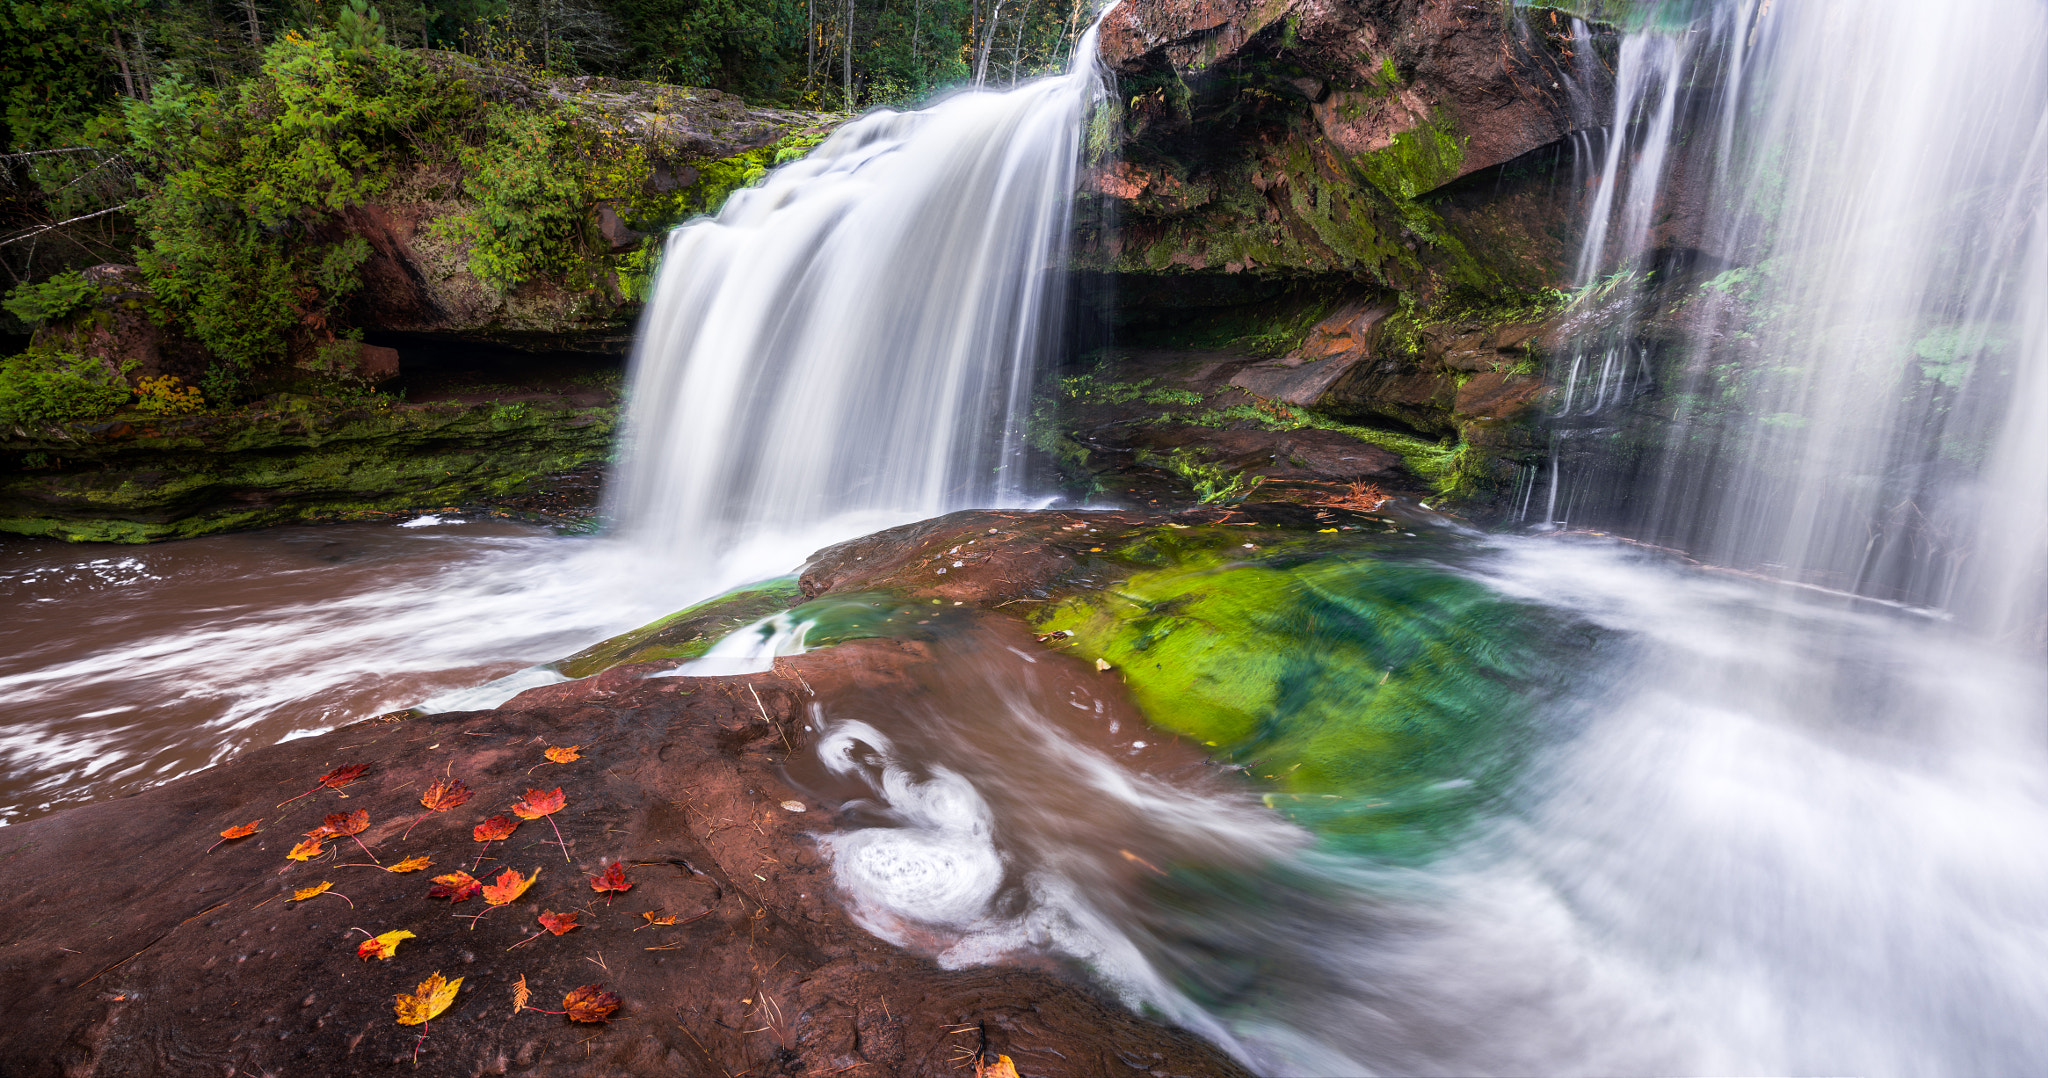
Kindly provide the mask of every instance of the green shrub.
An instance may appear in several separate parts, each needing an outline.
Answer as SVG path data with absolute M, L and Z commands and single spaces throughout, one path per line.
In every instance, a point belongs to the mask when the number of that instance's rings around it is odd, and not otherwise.
M 57 350 L 32 348 L 27 352 L 0 361 L 0 425 L 13 426 L 35 423 L 58 423 L 95 418 L 110 413 L 127 402 L 131 393 L 122 378 L 108 371 L 103 361 Z
M 96 288 L 76 270 L 59 273 L 40 283 L 24 283 L 11 290 L 4 302 L 4 307 L 22 321 L 32 326 L 61 319 L 89 302 Z

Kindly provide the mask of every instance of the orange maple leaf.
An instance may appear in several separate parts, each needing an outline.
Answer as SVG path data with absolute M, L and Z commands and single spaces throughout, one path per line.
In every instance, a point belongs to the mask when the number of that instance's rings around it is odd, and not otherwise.
M 300 861 L 307 861 L 324 853 L 323 841 L 318 838 L 310 838 L 296 844 L 287 855 L 288 859 Z
M 316 793 L 323 788 L 332 788 L 338 790 L 354 782 L 370 768 L 368 764 L 343 765 L 322 776 L 312 790 L 281 803 L 277 807 L 281 808 L 291 802 Z
M 217 842 L 207 848 L 207 853 L 224 842 L 246 837 L 257 832 L 262 821 L 260 818 L 248 824 L 235 826 L 219 832 L 220 838 Z
M 431 866 L 432 862 L 428 855 L 419 855 L 401 861 L 387 867 L 386 871 L 394 873 L 404 873 L 422 870 Z
M 1008 1055 L 998 1055 L 994 1062 L 990 1063 L 978 1056 L 975 1065 L 975 1078 L 1021 1078 L 1011 1059 Z
M 369 816 L 366 810 L 356 810 L 352 812 L 331 814 L 326 817 L 320 826 L 306 833 L 310 837 L 315 838 L 352 836 L 368 828 Z
M 674 926 L 678 919 L 676 915 L 661 916 L 662 910 L 658 909 L 651 911 L 644 912 L 640 915 L 649 923 L 640 927 Z
M 332 886 L 332 881 L 324 881 L 316 886 L 295 890 L 289 901 L 305 901 L 328 891 Z
M 604 874 L 590 879 L 590 885 L 594 891 L 607 894 L 607 905 L 616 893 L 630 890 L 634 884 L 626 881 L 622 864 L 614 861 L 606 870 Z
M 530 820 L 547 816 L 565 807 L 566 798 L 560 786 L 552 791 L 546 792 L 530 788 L 523 799 L 512 806 L 512 811 L 521 818 Z
M 521 821 L 502 815 L 497 815 L 487 819 L 473 828 L 473 838 L 477 841 L 486 843 L 507 838 L 517 829 Z
M 513 812 L 524 819 L 547 817 L 556 834 L 566 862 L 571 861 L 566 847 L 566 843 L 551 815 L 565 807 L 566 799 L 560 786 L 552 791 L 546 792 L 530 788 L 523 799 L 512 807 Z
M 581 926 L 577 923 L 578 913 L 573 911 L 566 913 L 557 913 L 550 911 L 545 911 L 538 916 L 539 924 L 557 937 Z
M 401 836 L 402 839 L 409 836 L 410 830 L 432 813 L 448 811 L 465 803 L 472 797 L 472 791 L 459 780 L 434 780 L 419 802 L 428 811 L 417 817 Z
M 540 869 L 536 868 L 535 872 L 529 876 L 523 876 L 514 869 L 507 868 L 490 884 L 482 886 L 482 893 L 487 903 L 492 906 L 500 906 L 510 903 L 522 895 L 538 877 Z
M 544 756 L 550 761 L 557 763 L 567 763 L 580 759 L 579 749 L 581 745 L 564 747 L 549 747 L 544 750 Z
M 618 996 L 604 991 L 602 985 L 594 984 L 580 987 L 567 994 L 563 1002 L 564 1011 L 572 1021 L 589 1023 L 608 1022 L 621 1001 Z
M 415 934 L 406 930 L 395 930 L 365 940 L 357 947 L 359 958 L 367 960 L 373 957 L 383 960 L 388 960 L 393 957 L 400 942 L 405 939 L 416 938 Z
M 433 885 L 430 889 L 429 898 L 446 898 L 452 902 L 461 902 L 475 896 L 482 890 L 483 884 L 467 872 L 459 870 L 453 873 L 433 878 Z

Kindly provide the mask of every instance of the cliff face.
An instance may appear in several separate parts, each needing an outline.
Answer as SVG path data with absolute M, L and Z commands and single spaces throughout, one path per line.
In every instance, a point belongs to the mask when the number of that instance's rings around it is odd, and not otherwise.
M 1488 291 L 1560 284 L 1569 219 L 1547 195 L 1502 214 L 1499 201 L 1516 198 L 1527 173 L 1549 171 L 1541 152 L 1599 116 L 1603 73 L 1587 36 L 1575 40 L 1569 19 L 1458 0 L 1341 3 L 1336 0 L 1132 0 L 1111 13 L 1102 36 L 1103 57 L 1118 76 L 1115 157 L 1098 165 L 1090 183 L 1111 210 L 1082 236 L 1082 264 L 1121 273 L 1338 274 L 1405 291 L 1429 292 L 1444 284 Z M 1458 180 L 1487 180 L 1483 198 L 1462 197 Z

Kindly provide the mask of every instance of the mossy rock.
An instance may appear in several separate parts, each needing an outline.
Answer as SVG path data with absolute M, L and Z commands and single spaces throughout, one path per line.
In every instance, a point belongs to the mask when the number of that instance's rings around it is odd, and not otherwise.
M 1346 537 L 1323 543 L 1279 544 L 1247 559 L 1191 547 L 1162 568 L 1137 573 L 1117 586 L 1066 600 L 1035 619 L 1041 632 L 1072 634 L 1067 650 L 1118 668 L 1135 702 L 1156 726 L 1200 741 L 1268 787 L 1267 803 L 1340 845 L 1385 858 L 1423 857 L 1443 847 L 1506 792 L 1538 727 L 1540 714 L 1575 665 L 1560 656 L 1589 646 L 1587 629 L 1541 609 L 1506 599 L 1474 580 L 1433 563 L 1393 560 Z
M 572 678 L 587 677 L 623 664 L 671 659 L 689 659 L 701 656 L 722 638 L 743 627 L 787 608 L 802 595 L 794 577 L 784 577 L 746 585 L 601 642 L 556 663 L 558 670 Z

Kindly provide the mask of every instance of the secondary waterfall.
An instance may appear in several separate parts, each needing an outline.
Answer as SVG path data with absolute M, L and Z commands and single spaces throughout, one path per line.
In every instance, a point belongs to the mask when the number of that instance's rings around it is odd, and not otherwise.
M 1550 520 L 1618 528 L 1713 560 L 1820 585 L 1955 611 L 1999 630 L 2040 636 L 2048 529 L 2048 461 L 2038 449 L 2048 425 L 2048 310 L 2042 206 L 2048 175 L 2048 13 L 2027 0 L 1973 0 L 1928 19 L 1888 17 L 1849 3 L 1736 0 L 1713 5 L 1651 4 L 1619 46 L 1615 110 L 1580 264 L 1581 284 L 1652 297 L 1622 306 L 1565 361 L 1558 429 L 1567 447 L 1619 437 L 1620 453 L 1572 453 L 1546 493 Z M 1656 305 L 1679 333 L 1643 341 L 1637 313 Z
M 715 219 L 693 221 L 672 233 L 633 360 L 625 457 L 608 508 L 627 539 L 691 553 L 723 551 L 750 539 L 849 518 L 849 532 L 967 507 L 1014 503 L 1023 496 L 1023 416 L 1035 362 L 1056 333 L 1062 303 L 1065 255 L 1084 114 L 1100 91 L 1093 28 L 1077 44 L 1069 72 L 1002 92 L 962 92 L 918 112 L 877 111 L 846 125 L 805 158 L 776 170 L 759 187 L 736 192 Z

